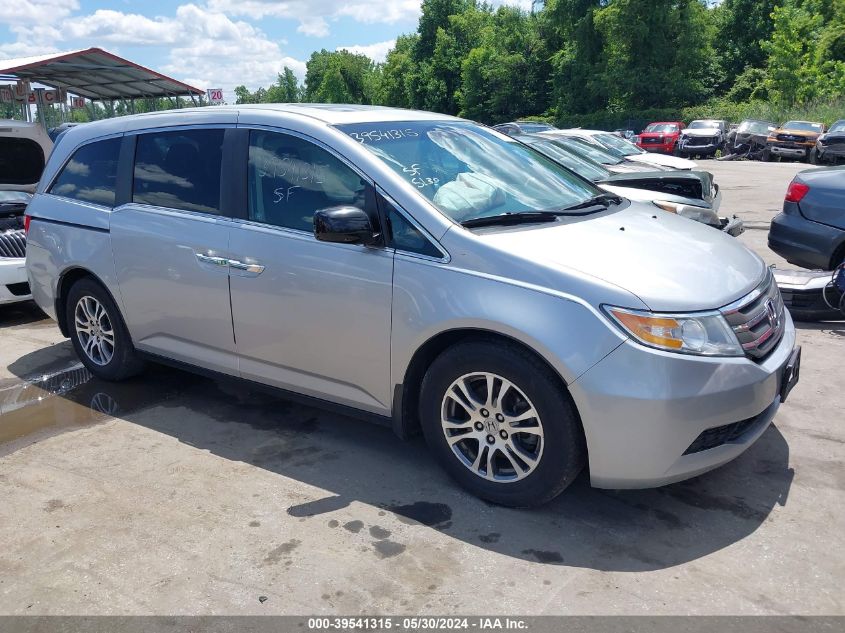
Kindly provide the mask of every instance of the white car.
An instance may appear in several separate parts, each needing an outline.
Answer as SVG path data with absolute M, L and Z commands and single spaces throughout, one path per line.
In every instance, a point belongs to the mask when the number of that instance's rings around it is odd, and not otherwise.
M 33 195 L 27 192 L 0 190 L 0 305 L 19 302 L 31 299 L 30 289 L 28 284 L 25 266 L 25 253 L 26 243 L 24 227 L 24 212 Z
M 53 145 L 44 129 L 37 124 L 3 119 L 0 123 L 0 304 L 14 303 L 32 299 L 25 269 L 25 249 L 24 212 L 37 185 Z
M 574 128 L 560 131 L 566 135 L 584 139 L 608 150 L 631 161 L 683 170 L 695 169 L 698 165 L 693 161 L 678 157 L 654 153 L 646 152 L 629 141 L 610 132 L 597 130 L 587 130 L 579 128 Z

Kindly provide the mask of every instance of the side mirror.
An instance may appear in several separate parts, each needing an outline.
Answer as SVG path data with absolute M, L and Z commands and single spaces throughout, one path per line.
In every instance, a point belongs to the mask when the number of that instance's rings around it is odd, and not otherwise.
M 314 233 L 316 238 L 321 241 L 340 243 L 358 243 L 364 245 L 372 245 L 378 241 L 378 236 L 374 231 L 369 217 L 365 211 L 357 207 L 351 206 L 340 206 L 317 210 L 314 215 Z

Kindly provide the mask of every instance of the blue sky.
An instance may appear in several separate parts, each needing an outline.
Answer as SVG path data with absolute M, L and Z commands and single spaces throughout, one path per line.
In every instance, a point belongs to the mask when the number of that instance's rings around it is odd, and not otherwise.
M 304 78 L 305 62 L 314 50 L 346 48 L 366 54 L 380 62 L 399 34 L 415 31 L 421 0 L 200 0 L 183 1 L 145 0 L 0 0 L 0 59 L 17 58 L 98 46 L 203 89 L 222 86 L 228 100 L 235 85 L 243 84 L 252 89 L 270 84 L 286 64 Z M 530 7 L 530 0 L 499 0 L 496 4 L 504 2 Z

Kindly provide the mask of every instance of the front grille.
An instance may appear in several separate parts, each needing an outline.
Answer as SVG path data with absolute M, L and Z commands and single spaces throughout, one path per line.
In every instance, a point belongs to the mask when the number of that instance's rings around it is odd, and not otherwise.
M 825 146 L 845 144 L 845 137 L 838 137 L 826 138 L 821 140 L 821 144 Z
M 7 232 L 0 234 L 0 257 L 11 258 L 21 258 L 25 257 L 26 241 L 24 230 L 16 230 Z
M 745 297 L 721 310 L 726 320 L 733 330 L 746 355 L 755 360 L 763 360 L 781 339 L 785 328 L 785 310 L 783 300 L 779 289 L 770 270 L 769 270 L 763 283 Z
M 655 137 L 646 137 L 641 139 L 642 144 L 661 144 L 663 143 L 663 139 Z
M 717 144 L 717 139 L 714 137 L 689 137 L 687 143 L 688 145 L 693 146 L 701 146 Z
M 682 454 L 687 455 L 699 452 L 720 446 L 727 443 L 735 441 L 747 432 L 758 420 L 761 414 L 752 418 L 706 430 L 700 434 Z
M 787 309 L 791 309 L 821 311 L 830 311 L 831 307 L 824 301 L 822 288 L 808 290 L 794 289 L 785 289 L 781 291 L 784 303 Z M 827 289 L 828 301 L 835 306 L 841 301 L 842 293 L 835 288 Z
M 778 134 L 777 139 L 781 141 L 800 142 L 806 142 L 806 137 L 798 135 L 786 134 Z

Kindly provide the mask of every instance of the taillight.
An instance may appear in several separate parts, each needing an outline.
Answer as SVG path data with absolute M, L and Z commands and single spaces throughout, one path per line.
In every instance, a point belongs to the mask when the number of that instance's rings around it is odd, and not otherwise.
M 24 218 L 24 226 L 25 234 L 29 234 L 28 233 L 30 226 L 30 221 L 31 219 L 29 215 L 25 215 Z
M 785 201 L 795 203 L 799 203 L 806 195 L 809 191 L 810 187 L 802 182 L 792 181 L 789 186 L 785 197 Z

